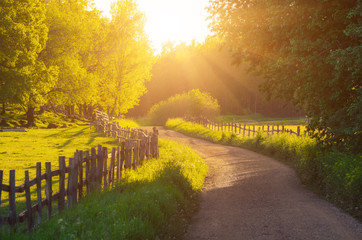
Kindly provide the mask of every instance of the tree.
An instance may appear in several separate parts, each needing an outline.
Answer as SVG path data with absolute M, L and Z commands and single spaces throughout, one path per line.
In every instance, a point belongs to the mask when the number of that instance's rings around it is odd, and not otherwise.
M 46 67 L 43 62 L 39 60 L 38 55 L 45 46 L 46 43 L 48 30 L 44 22 L 45 18 L 45 11 L 44 4 L 38 0 L 25 0 L 21 1 L 11 0 L 4 0 L 0 2 L 0 13 L 1 17 L 0 26 L 0 100 L 4 102 L 17 103 L 21 104 L 26 108 L 28 124 L 30 126 L 34 125 L 34 109 L 44 101 L 44 97 L 47 91 L 53 84 L 57 74 L 57 69 L 52 67 Z
M 95 104 L 97 101 L 97 84 L 99 80 L 95 73 L 97 62 L 96 52 L 100 49 L 98 44 L 103 37 L 98 36 L 103 33 L 101 27 L 103 20 L 101 19 L 100 12 L 96 10 L 89 10 L 90 1 L 86 0 L 68 0 L 66 1 L 48 1 L 47 6 L 46 19 L 46 23 L 49 29 L 49 36 L 46 47 L 40 54 L 41 59 L 49 66 L 54 65 L 58 66 L 59 70 L 59 76 L 54 87 L 50 91 L 48 95 L 48 102 L 54 105 L 70 105 Z
M 362 141 L 361 118 L 361 58 L 362 54 L 361 41 L 361 2 L 357 0 L 348 0 L 344 1 L 332 0 L 319 1 L 291 0 L 272 1 L 264 0 L 255 1 L 251 0 L 210 0 L 209 10 L 212 30 L 220 37 L 224 39 L 232 46 L 231 50 L 236 64 L 245 61 L 249 62 L 252 71 L 263 76 L 265 81 L 260 88 L 271 97 L 283 98 L 304 109 L 311 120 L 308 127 L 311 134 L 323 141 L 325 146 L 334 146 L 341 150 L 349 150 L 357 152 L 361 150 L 359 145 Z
M 171 96 L 193 89 L 197 89 L 208 92 L 217 99 L 220 104 L 220 109 L 223 114 L 243 114 L 251 112 L 256 113 L 260 113 L 269 116 L 294 116 L 293 107 L 281 100 L 265 101 L 264 94 L 259 91 L 257 86 L 263 80 L 259 77 L 256 77 L 246 71 L 246 64 L 241 64 L 238 66 L 232 65 L 232 58 L 225 47 L 220 47 L 224 44 L 218 38 L 208 37 L 204 43 L 191 45 L 181 44 L 175 46 L 170 43 L 164 44 L 163 51 L 157 58 L 157 60 L 152 69 L 152 78 L 146 85 L 147 89 L 147 93 L 141 97 L 140 105 L 128 113 L 134 116 L 145 115 L 150 108 L 159 101 L 165 100 Z
M 145 19 L 143 14 L 137 8 L 136 2 L 132 0 L 117 0 L 111 7 L 112 20 L 108 26 L 108 32 L 106 44 L 106 53 L 102 63 L 103 69 L 99 72 L 104 76 L 101 80 L 99 85 L 101 100 L 100 105 L 108 110 L 111 115 L 126 113 L 129 109 L 138 104 L 140 96 L 144 94 L 146 90 L 145 86 L 145 82 L 149 80 L 151 76 L 150 72 L 152 67 L 153 59 L 153 54 L 146 34 L 144 30 Z

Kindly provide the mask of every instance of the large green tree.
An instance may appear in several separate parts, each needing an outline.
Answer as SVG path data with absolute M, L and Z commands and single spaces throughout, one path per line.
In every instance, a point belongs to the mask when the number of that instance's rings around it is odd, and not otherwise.
M 232 46 L 231 50 L 236 63 L 248 61 L 253 71 L 263 76 L 265 80 L 261 88 L 271 97 L 283 98 L 303 108 L 311 119 L 309 129 L 311 133 L 321 132 L 315 135 L 328 146 L 335 146 L 343 150 L 360 151 L 360 145 L 362 141 L 361 118 L 361 57 L 362 53 L 361 40 L 361 0 L 326 0 L 322 1 L 288 0 L 275 1 L 271 0 L 211 0 L 209 9 L 212 30 Z
M 38 59 L 38 55 L 45 46 L 47 39 L 48 30 L 45 24 L 45 7 L 41 0 L 24 0 L 20 1 L 14 0 L 2 0 L 0 3 L 0 14 L 1 18 L 0 23 L 0 100 L 4 102 L 14 103 L 18 103 L 22 105 L 26 108 L 28 123 L 29 126 L 34 125 L 34 108 L 44 103 L 45 99 L 44 97 L 53 84 L 57 74 L 57 69 L 50 67 L 46 67 L 44 63 Z
M 114 2 L 111 8 L 112 19 L 107 28 L 107 38 L 105 42 L 105 55 L 102 61 L 102 68 L 99 72 L 99 76 L 103 76 L 99 84 L 99 91 L 101 99 L 99 103 L 103 108 L 107 109 L 111 115 L 117 115 L 126 113 L 129 109 L 138 104 L 140 97 L 146 92 L 145 83 L 151 78 L 151 70 L 153 62 L 153 53 L 146 34 L 144 30 L 145 22 L 145 18 L 143 13 L 139 11 L 136 1 L 132 0 L 119 0 Z
M 48 41 L 45 49 L 41 52 L 40 56 L 47 65 L 56 65 L 59 69 L 59 76 L 55 85 L 48 94 L 48 102 L 54 105 L 72 105 L 95 104 L 97 100 L 97 84 L 99 80 L 94 73 L 97 63 L 96 52 L 99 51 L 99 42 L 102 37 L 98 35 L 102 32 L 100 28 L 102 21 L 99 10 L 89 10 L 90 0 L 66 0 L 64 1 L 50 0 L 47 2 L 46 23 L 49 29 Z

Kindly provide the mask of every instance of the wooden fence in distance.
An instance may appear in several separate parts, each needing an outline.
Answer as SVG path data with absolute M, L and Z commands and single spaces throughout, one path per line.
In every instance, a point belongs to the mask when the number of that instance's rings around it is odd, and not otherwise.
M 134 168 L 141 165 L 146 158 L 151 157 L 157 158 L 159 154 L 158 147 L 158 132 L 156 129 L 149 135 L 141 130 L 131 129 L 119 129 L 118 134 L 112 132 L 111 135 L 115 134 L 121 144 L 117 148 L 113 148 L 109 154 L 107 148 L 98 144 L 98 149 L 92 148 L 90 152 L 76 151 L 73 158 L 69 158 L 69 163 L 67 167 L 64 156 L 59 157 L 59 169 L 53 170 L 50 162 L 45 162 L 45 173 L 41 173 L 41 164 L 39 161 L 36 166 L 36 178 L 29 180 L 29 170 L 25 170 L 25 182 L 19 186 L 15 186 L 15 170 L 10 170 L 9 179 L 9 185 L 3 184 L 3 171 L 0 169 L 0 205 L 1 201 L 2 192 L 8 192 L 9 206 L 9 217 L 0 217 L 0 225 L 8 224 L 14 230 L 17 224 L 23 222 L 27 221 L 29 231 L 32 230 L 35 224 L 40 224 L 44 218 L 41 210 L 46 207 L 47 217 L 47 221 L 51 218 L 53 210 L 53 202 L 57 202 L 57 209 L 59 213 L 66 207 L 72 207 L 87 193 L 112 186 L 121 179 L 123 170 Z M 26 201 L 26 209 L 17 215 L 15 193 L 25 193 Z M 59 176 L 59 191 L 53 194 L 53 177 Z M 31 189 L 36 186 L 36 200 L 31 200 Z M 42 183 L 45 179 L 45 198 L 43 198 L 42 191 Z
M 212 130 L 219 131 L 225 131 L 230 132 L 244 136 L 255 136 L 257 133 L 262 131 L 268 135 L 283 133 L 288 133 L 293 134 L 297 136 L 301 136 L 300 126 L 297 127 L 297 131 L 293 131 L 292 129 L 288 129 L 283 125 L 268 125 L 256 126 L 255 124 L 251 124 L 231 122 L 218 122 L 209 120 L 203 117 L 196 118 L 188 117 L 183 118 L 187 121 L 199 124 L 203 126 Z

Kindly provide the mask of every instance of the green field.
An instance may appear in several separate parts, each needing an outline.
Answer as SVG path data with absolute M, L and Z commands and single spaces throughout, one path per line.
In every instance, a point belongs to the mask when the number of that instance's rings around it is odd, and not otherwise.
M 253 114 L 249 115 L 221 115 L 216 117 L 215 119 L 216 121 L 231 122 L 238 122 L 250 124 L 267 125 L 265 124 L 273 125 L 271 124 L 278 125 L 305 125 L 309 122 L 308 121 L 305 117 L 285 118 L 274 118 L 262 116 L 261 114 Z
M 160 139 L 160 159 L 150 159 L 135 171 L 127 171 L 123 177 L 121 183 L 114 188 L 106 191 L 92 193 L 77 204 L 73 209 L 64 211 L 59 215 L 55 214 L 50 222 L 46 221 L 31 234 L 25 234 L 18 230 L 15 234 L 9 234 L 8 225 L 0 229 L 0 239 L 53 239 L 55 235 L 57 239 L 181 239 L 192 216 L 198 208 L 198 201 L 197 193 L 201 191 L 208 168 L 203 159 L 187 147 L 170 141 Z
M 110 148 L 117 146 L 117 140 L 109 137 L 104 137 L 103 133 L 94 132 L 94 127 L 86 123 L 79 123 L 83 125 L 77 125 L 65 128 L 47 129 L 27 129 L 26 132 L 0 132 L 0 169 L 4 173 L 3 183 L 9 185 L 9 170 L 16 170 L 16 186 L 24 183 L 25 177 L 25 170 L 29 170 L 30 179 L 35 178 L 36 174 L 36 163 L 41 161 L 42 167 L 42 172 L 45 173 L 45 162 L 51 162 L 52 170 L 58 169 L 59 165 L 58 160 L 60 156 L 65 156 L 67 166 L 69 158 L 73 157 L 76 150 L 90 151 L 91 148 L 97 148 L 98 144 Z M 0 216 L 6 216 L 8 213 L 8 198 L 7 193 L 3 192 L 1 197 Z M 25 209 L 25 193 L 17 193 L 17 211 L 18 213 Z M 119 120 L 120 126 L 137 126 L 136 123 L 127 120 Z M 55 177 L 53 179 L 54 184 L 53 191 L 56 192 L 58 187 L 57 182 L 59 178 Z M 32 199 L 36 199 L 35 188 L 32 188 Z

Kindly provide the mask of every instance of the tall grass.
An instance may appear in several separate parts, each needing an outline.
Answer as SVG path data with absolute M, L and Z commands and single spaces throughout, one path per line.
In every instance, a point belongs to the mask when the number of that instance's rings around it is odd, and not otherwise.
M 187 147 L 170 141 L 160 140 L 160 158 L 147 161 L 135 171 L 131 170 L 126 172 L 120 184 L 113 189 L 94 193 L 81 200 L 73 209 L 65 211 L 39 227 L 31 234 L 17 233 L 9 237 L 18 239 L 124 239 L 177 239 L 181 238 L 191 217 L 197 208 L 198 204 L 197 194 L 201 189 L 208 169 L 203 159 Z M 1 240 L 10 236 L 0 236 Z
M 302 182 L 361 221 L 362 219 L 362 156 L 349 153 L 343 153 L 335 151 L 327 152 L 319 147 L 316 140 L 306 136 L 298 137 L 287 133 L 269 136 L 260 132 L 254 137 L 242 137 L 232 133 L 220 132 L 209 130 L 201 125 L 183 121 L 182 119 L 171 119 L 166 122 L 166 127 L 180 132 L 190 136 L 197 137 L 217 143 L 243 147 L 274 157 L 282 161 L 295 168 Z

